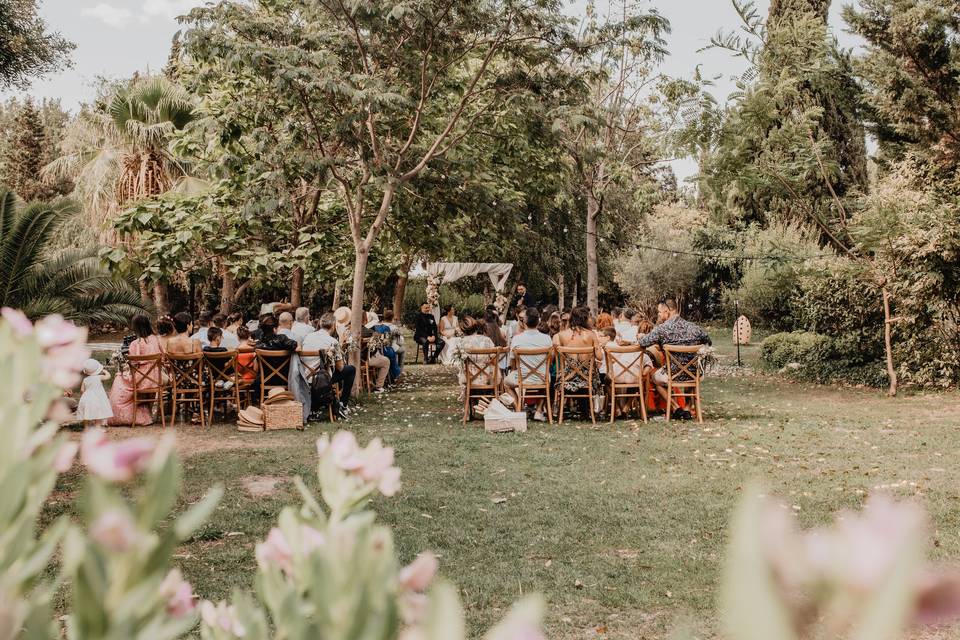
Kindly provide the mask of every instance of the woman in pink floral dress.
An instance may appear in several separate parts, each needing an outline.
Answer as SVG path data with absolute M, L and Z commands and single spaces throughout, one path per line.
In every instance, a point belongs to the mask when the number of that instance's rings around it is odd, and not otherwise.
M 129 425 L 144 426 L 152 424 L 153 420 L 150 403 L 133 404 L 133 381 L 130 371 L 126 371 L 116 376 L 109 394 L 113 415 L 108 424 L 115 426 Z M 162 353 L 159 339 L 154 333 L 149 318 L 143 315 L 137 315 L 132 318 L 131 327 L 138 338 L 130 344 L 129 355 L 135 356 L 154 355 Z M 144 374 L 140 373 L 137 380 L 139 388 L 156 387 L 159 381 L 143 379 Z

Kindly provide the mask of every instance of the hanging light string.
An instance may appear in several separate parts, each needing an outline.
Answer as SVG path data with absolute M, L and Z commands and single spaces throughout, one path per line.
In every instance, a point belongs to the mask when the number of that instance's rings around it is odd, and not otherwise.
M 779 263 L 803 263 L 811 261 L 839 257 L 835 254 L 822 253 L 808 256 L 795 256 L 769 253 L 765 254 L 748 254 L 738 253 L 706 252 L 663 247 L 637 242 L 631 244 L 639 248 L 673 254 L 674 256 L 683 255 L 693 256 L 715 260 L 723 260 L 737 262 L 765 261 Z M 592 235 L 601 241 L 606 241 L 611 239 L 600 234 L 591 232 L 584 232 L 588 235 Z

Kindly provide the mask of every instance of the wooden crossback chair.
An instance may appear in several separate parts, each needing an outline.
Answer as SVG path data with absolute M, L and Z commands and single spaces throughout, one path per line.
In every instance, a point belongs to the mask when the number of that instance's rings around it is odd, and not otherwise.
M 502 391 L 503 385 L 499 364 L 500 360 L 508 351 L 505 347 L 481 349 L 467 349 L 464 358 L 464 374 L 465 378 L 463 424 L 473 419 L 473 400 L 480 398 L 497 398 Z
M 302 351 L 299 353 L 301 364 L 308 378 L 312 381 L 313 377 L 322 369 L 325 370 L 332 375 L 333 364 L 329 360 L 327 352 L 318 350 L 316 351 Z M 328 405 L 328 411 L 329 419 L 332 423 L 336 418 L 336 414 L 333 407 L 335 403 L 331 402 Z M 339 398 L 339 384 L 333 384 L 330 389 L 335 398 Z M 314 358 L 318 358 L 312 367 L 304 358 Z
M 196 403 L 202 427 L 206 425 L 204 401 L 204 358 L 202 352 L 192 354 L 167 354 L 167 360 L 169 364 L 172 378 L 171 399 L 172 408 L 171 417 L 171 426 L 175 423 L 178 404 L 192 405 Z
M 532 348 L 517 348 L 513 351 L 514 355 L 514 366 L 517 373 L 517 411 L 522 411 L 525 401 L 533 399 L 545 402 L 549 424 L 552 424 L 553 416 L 551 398 L 550 370 L 554 353 L 552 346 L 540 349 Z M 538 366 L 530 366 L 531 362 L 535 363 L 539 358 L 540 362 Z
M 259 370 L 256 357 L 255 348 L 238 348 L 237 353 L 236 367 L 239 381 L 239 394 L 244 408 L 251 404 L 254 386 L 259 377 Z M 249 358 L 252 353 L 253 357 Z
M 283 350 L 271 350 L 255 349 L 259 372 L 260 390 L 259 402 L 261 407 L 269 389 L 280 388 L 286 390 L 289 386 L 289 369 L 291 357 L 291 353 Z
M 224 405 L 224 410 L 229 401 L 234 401 L 237 412 L 241 410 L 240 390 L 241 382 L 240 375 L 237 369 L 237 351 L 228 351 L 226 352 L 204 352 L 204 367 L 208 374 L 209 392 L 209 412 L 208 423 L 213 424 L 215 406 L 218 401 Z M 231 383 L 229 388 L 224 388 L 227 383 Z M 223 386 L 217 387 L 219 381 Z
M 557 378 L 559 413 L 559 424 L 563 423 L 566 401 L 574 399 L 586 399 L 589 409 L 592 423 L 596 424 L 596 419 L 593 401 L 593 381 L 597 373 L 595 351 L 594 347 L 566 347 L 556 346 L 558 365 L 558 374 Z M 586 385 L 577 391 L 571 391 L 566 388 L 568 384 L 581 384 Z
M 605 348 L 605 355 L 607 366 L 607 378 L 609 386 L 610 408 L 610 422 L 614 423 L 618 410 L 617 399 L 629 400 L 628 407 L 635 406 L 639 402 L 640 412 L 643 422 L 647 422 L 647 416 L 645 394 L 645 381 L 643 366 L 645 352 L 642 347 L 636 345 L 622 346 L 611 344 Z
M 699 351 L 703 345 L 684 346 L 680 345 L 662 345 L 665 356 L 668 381 L 667 390 L 668 399 L 667 416 L 667 422 L 670 418 L 673 398 L 685 398 L 694 400 L 697 421 L 703 423 L 703 418 L 700 389 L 701 371 Z M 685 354 L 679 358 L 678 354 Z M 690 356 L 688 361 L 685 356 Z
M 360 352 L 361 356 L 359 373 L 360 377 L 360 387 L 362 391 L 368 392 L 372 391 L 371 375 L 369 363 L 369 348 L 370 338 L 361 338 L 361 343 Z
M 128 356 L 128 361 L 134 408 L 142 403 L 157 403 L 161 422 L 161 426 L 165 426 L 165 419 L 164 396 L 168 386 L 165 380 L 164 371 L 164 354 L 153 354 L 155 355 Z M 133 410 L 132 415 L 131 427 L 135 427 L 136 417 L 136 410 Z

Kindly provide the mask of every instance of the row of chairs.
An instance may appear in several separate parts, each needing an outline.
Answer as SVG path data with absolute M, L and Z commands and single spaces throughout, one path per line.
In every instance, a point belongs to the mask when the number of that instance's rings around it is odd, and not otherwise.
M 559 412 L 558 420 L 562 425 L 566 406 L 571 401 L 586 402 L 592 421 L 595 425 L 594 388 L 599 375 L 594 349 L 590 347 L 558 347 L 538 349 L 515 349 L 512 366 L 517 373 L 517 411 L 528 401 L 544 402 L 548 420 L 552 425 L 555 407 Z M 646 393 L 651 382 L 643 370 L 645 350 L 637 345 L 626 346 L 608 345 L 604 354 L 607 369 L 605 394 L 608 399 L 610 422 L 615 420 L 619 412 L 637 408 L 643 421 L 647 421 Z M 473 418 L 475 400 L 498 397 L 506 390 L 500 364 L 509 349 L 502 347 L 487 349 L 467 349 L 464 364 L 465 385 L 463 416 L 464 423 Z M 674 401 L 693 402 L 698 422 L 703 421 L 700 391 L 702 372 L 698 346 L 663 345 L 663 354 L 667 376 L 668 409 Z M 665 413 L 669 422 L 671 410 Z
M 217 404 L 226 405 L 232 402 L 238 411 L 254 402 L 254 390 L 258 389 L 260 406 L 271 389 L 278 388 L 287 389 L 289 385 L 289 366 L 292 355 L 285 351 L 240 349 L 226 352 L 205 352 L 194 354 L 164 354 L 128 356 L 132 392 L 134 405 L 157 403 L 162 426 L 167 426 L 165 407 L 168 401 L 171 407 L 170 425 L 175 422 L 178 406 L 196 406 L 202 427 L 212 422 Z M 319 351 L 299 352 L 300 357 L 318 358 L 314 367 L 301 360 L 310 377 L 322 367 L 330 367 L 325 353 Z M 332 405 L 328 409 L 331 421 L 336 417 Z M 244 358 L 241 362 L 240 355 L 254 353 L 254 359 Z

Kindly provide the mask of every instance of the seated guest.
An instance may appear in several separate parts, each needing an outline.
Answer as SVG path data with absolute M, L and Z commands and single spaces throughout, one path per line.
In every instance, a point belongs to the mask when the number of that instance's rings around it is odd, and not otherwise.
M 298 350 L 299 346 L 297 342 L 288 336 L 278 332 L 278 322 L 272 315 L 268 315 L 261 320 L 259 326 L 260 336 L 256 344 L 256 348 L 265 350 L 294 352 Z
M 232 312 L 227 317 L 226 323 L 224 328 L 226 332 L 236 335 L 239 326 L 244 325 L 243 318 L 243 314 L 239 312 Z
M 601 310 L 596 319 L 595 327 L 598 331 L 607 327 L 612 327 L 614 323 L 612 315 L 604 310 Z
M 271 315 L 261 321 L 259 327 L 261 333 L 260 338 L 257 342 L 257 349 L 272 351 L 284 351 L 290 353 L 298 352 L 299 346 L 297 342 L 285 335 L 278 333 L 277 320 Z M 279 374 L 288 375 L 287 371 L 281 368 L 278 374 L 265 368 L 260 374 L 265 378 L 262 382 L 263 386 L 279 386 L 285 383 Z M 264 367 L 268 364 L 273 368 L 283 367 L 284 358 L 276 357 L 266 357 Z M 254 392 L 255 396 L 260 393 L 259 387 L 260 381 L 256 380 Z
M 251 336 L 250 330 L 244 325 L 240 325 L 237 329 L 238 344 L 237 365 L 241 380 L 246 383 L 251 383 L 255 381 L 257 376 L 257 366 L 255 350 L 256 345 Z
M 619 321 L 614 324 L 617 334 L 617 340 L 620 345 L 633 344 L 636 342 L 637 334 L 637 328 L 633 321 L 636 313 L 633 309 L 629 308 L 622 309 Z
M 175 334 L 167 339 L 165 347 L 166 353 L 177 355 L 199 354 L 202 350 L 202 345 L 198 338 L 191 337 L 189 333 L 191 328 L 191 316 L 185 312 L 181 312 L 172 317 Z
M 339 401 L 338 415 L 342 418 L 347 418 L 347 409 L 355 381 L 356 371 L 355 367 L 346 363 L 341 348 L 339 339 L 335 337 L 337 324 L 333 314 L 328 313 L 321 316 L 319 329 L 305 336 L 302 347 L 302 351 L 319 351 L 327 354 L 326 363 L 332 367 L 331 384 L 341 384 L 341 394 Z M 303 357 L 303 362 L 312 368 L 316 368 L 320 362 L 315 356 Z
M 346 340 L 350 332 L 351 318 L 352 313 L 350 308 L 342 306 L 334 311 L 337 335 L 342 345 Z
M 391 339 L 391 347 L 396 356 L 398 370 L 395 378 L 399 376 L 402 371 L 404 362 L 405 350 L 404 339 L 401 327 L 394 322 L 394 314 L 391 308 L 384 311 L 381 325 L 388 329 Z
M 701 327 L 680 317 L 678 306 L 674 299 L 668 299 L 658 304 L 658 319 L 660 323 L 638 341 L 641 347 L 648 348 L 656 345 L 662 348 L 665 345 L 708 345 L 712 344 L 710 337 Z M 667 398 L 668 375 L 665 364 L 654 372 L 651 377 L 663 399 Z M 695 358 L 695 354 L 677 354 L 676 359 L 681 365 Z M 691 415 L 688 411 L 677 409 L 672 415 L 680 419 L 690 419 Z
M 200 342 L 201 346 L 207 346 L 207 332 L 212 322 L 213 314 L 208 311 L 204 311 L 199 315 L 198 320 L 199 327 L 194 334 L 190 337 Z
M 367 347 L 365 351 L 361 351 L 361 358 L 374 373 L 373 393 L 382 393 L 390 370 L 390 360 L 382 353 L 384 345 L 389 343 L 389 338 L 380 333 L 373 330 L 373 324 L 369 322 L 367 312 L 364 312 L 364 325 L 361 330 L 361 338 L 367 341 Z
M 596 331 L 598 340 L 601 350 L 601 354 L 598 360 L 598 370 L 602 384 L 606 383 L 607 365 L 606 358 L 604 350 L 608 344 L 615 343 L 616 339 L 616 330 L 611 326 L 605 326 Z
M 590 315 L 589 308 L 585 306 L 578 306 L 571 311 L 568 323 L 569 327 L 563 330 L 555 336 L 553 340 L 555 345 L 561 347 L 592 347 L 594 351 L 592 358 L 595 360 L 602 355 L 597 335 L 590 327 Z M 568 381 L 564 384 L 568 392 L 581 392 L 588 387 L 588 380 L 571 365 L 568 371 L 558 371 L 558 376 Z M 600 381 L 598 375 L 593 375 L 590 391 L 591 395 L 597 395 L 600 390 Z M 583 361 L 590 359 L 590 355 L 577 355 L 569 355 L 568 358 Z M 588 405 L 582 400 L 580 404 L 581 415 L 587 415 Z
M 510 361 L 512 365 L 516 362 L 515 353 L 516 349 L 549 349 L 552 345 L 552 339 L 539 331 L 540 315 L 536 308 L 525 309 L 523 321 L 524 330 L 512 337 L 510 352 Z M 519 401 L 519 395 L 516 390 L 519 385 L 519 375 L 522 374 L 526 381 L 532 370 L 538 373 L 542 371 L 544 361 L 547 356 L 522 356 L 519 361 L 520 371 L 514 370 L 505 377 L 504 382 L 507 388 L 514 392 Z M 543 400 L 539 400 L 533 419 L 540 421 L 546 420 L 542 410 Z M 542 383 L 541 377 L 535 373 L 535 378 L 530 381 L 538 384 Z M 546 371 L 547 378 L 549 382 L 549 371 Z
M 143 369 L 124 371 L 117 375 L 111 387 L 109 397 L 113 417 L 108 420 L 108 424 L 118 426 L 129 425 L 143 426 L 151 424 L 153 420 L 150 403 L 133 403 L 133 388 L 135 384 L 140 389 L 157 387 L 162 379 L 162 371 L 146 365 Z M 161 353 L 160 341 L 153 331 L 149 318 L 143 315 L 136 315 L 131 318 L 130 324 L 136 338 L 129 344 L 129 355 L 134 356 L 157 355 Z
M 213 316 L 212 321 L 212 328 L 217 328 L 221 330 L 222 337 L 221 340 L 221 346 L 225 347 L 228 350 L 232 350 L 236 349 L 239 343 L 235 331 L 231 331 L 226 328 L 227 324 L 227 317 L 223 314 L 218 313 Z
M 552 338 L 558 334 L 561 330 L 561 313 L 558 311 L 553 311 L 549 316 L 546 325 L 546 333 Z
M 278 324 L 277 333 L 286 336 L 299 344 L 301 340 L 293 330 L 293 315 L 288 312 L 281 312 L 278 317 Z
M 295 313 L 295 320 L 292 326 L 292 331 L 298 341 L 302 343 L 305 336 L 314 331 L 311 321 L 310 310 L 306 307 L 298 307 Z
M 216 326 L 208 327 L 207 336 L 207 345 L 203 347 L 203 352 L 218 352 L 223 353 L 229 350 L 221 344 L 223 336 L 222 330 Z
M 414 340 L 423 350 L 426 364 L 435 364 L 445 344 L 444 340 L 440 337 L 436 321 L 431 312 L 431 307 L 430 303 L 424 303 L 421 307 L 415 322 Z
M 165 353 L 167 350 L 167 341 L 176 335 L 176 333 L 172 317 L 168 316 L 163 316 L 158 319 L 156 326 L 161 348 Z
M 392 311 L 384 311 L 384 321 L 379 320 L 371 326 L 372 331 L 382 339 L 382 353 L 387 358 L 390 363 L 388 380 L 391 384 L 397 380 L 401 372 L 400 367 L 399 357 L 394 348 L 394 341 L 393 330 L 390 324 L 385 320 L 388 314 L 392 319 Z
M 465 316 L 461 321 L 460 326 L 462 337 L 460 341 L 459 349 L 464 360 L 471 358 L 466 353 L 467 350 L 478 349 L 493 349 L 494 345 L 491 339 L 481 331 L 483 324 L 469 316 Z M 465 369 L 466 365 L 463 360 L 458 363 L 458 380 L 461 387 L 461 396 L 466 383 Z M 485 384 L 489 384 L 489 380 L 484 379 L 481 382 Z
M 500 348 L 508 346 L 507 338 L 503 328 L 500 323 L 500 318 L 495 308 L 488 307 L 484 315 L 484 326 L 483 333 L 488 336 L 496 347 Z M 505 353 L 499 365 L 502 370 L 506 370 L 509 366 L 509 355 Z

